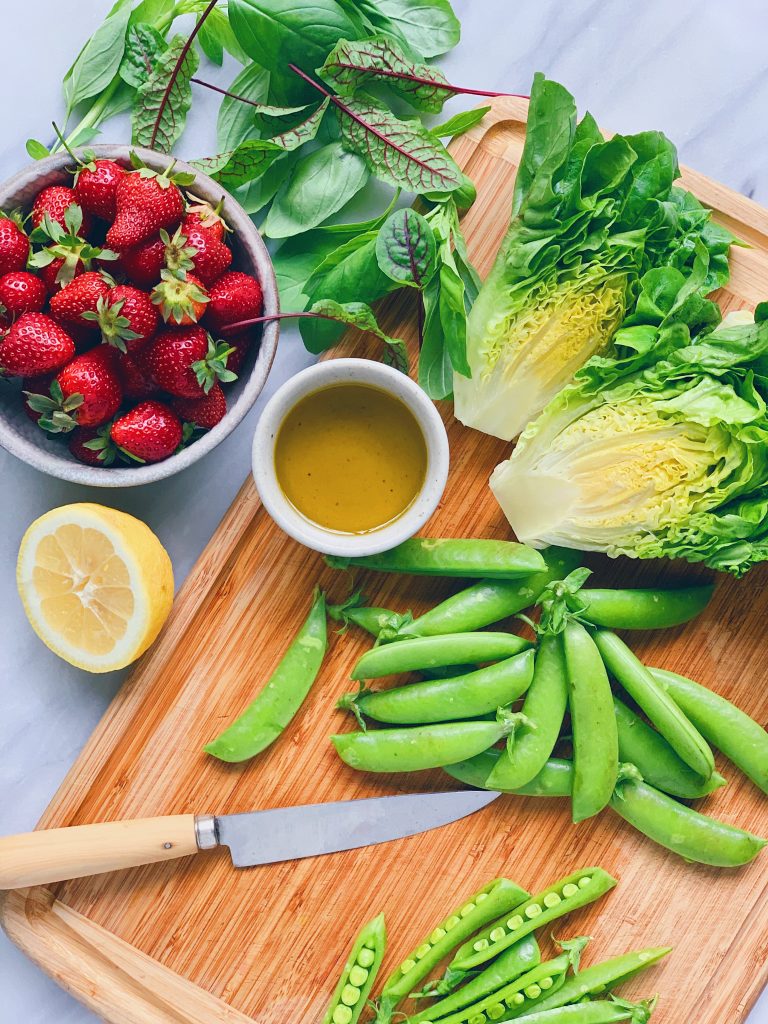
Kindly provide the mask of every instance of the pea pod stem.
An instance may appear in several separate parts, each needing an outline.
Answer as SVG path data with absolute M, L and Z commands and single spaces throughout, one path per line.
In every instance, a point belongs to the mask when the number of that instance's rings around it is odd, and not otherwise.
M 710 778 L 714 770 L 714 760 L 712 752 L 704 738 L 678 707 L 664 688 L 617 635 L 607 630 L 598 629 L 595 633 L 595 642 L 608 670 L 641 708 L 677 754 L 694 772 L 705 780 Z
M 515 790 L 529 782 L 540 772 L 554 749 L 562 724 L 568 702 L 568 689 L 563 648 L 559 637 L 547 636 L 542 638 L 536 654 L 532 680 L 521 712 L 532 727 L 523 727 L 517 731 L 487 780 L 490 789 Z
M 654 947 L 630 952 L 618 957 L 591 965 L 568 978 L 558 992 L 546 997 L 537 1008 L 537 1012 L 552 1009 L 610 990 L 628 980 L 647 968 L 658 962 L 671 952 L 671 947 Z
M 722 696 L 691 680 L 672 672 L 661 669 L 650 668 L 651 674 L 667 691 L 677 705 L 704 737 L 752 780 L 764 793 L 768 794 L 768 733 L 744 712 Z
M 410 614 L 400 615 L 386 608 L 366 606 L 364 596 L 358 591 L 353 594 L 345 601 L 337 605 L 328 605 L 327 610 L 328 616 L 335 621 L 342 622 L 345 629 L 349 624 L 358 626 L 377 638 L 384 627 L 396 628 L 405 621 L 412 620 Z
M 618 737 L 610 685 L 601 653 L 591 635 L 581 623 L 571 619 L 566 625 L 562 635 L 564 648 L 573 736 L 573 754 L 574 772 L 572 792 L 572 818 L 575 823 L 597 814 L 608 803 L 614 790 L 618 767 Z
M 309 614 L 277 666 L 256 698 L 236 720 L 215 739 L 204 747 L 204 751 L 225 762 L 236 763 L 249 759 L 262 751 L 278 738 L 299 710 L 318 674 L 327 648 L 325 601 L 323 594 L 317 591 Z
M 509 879 L 499 878 L 485 886 L 460 905 L 438 925 L 435 929 L 390 975 L 384 984 L 377 1019 L 379 1024 L 390 1019 L 393 1010 L 434 968 L 452 949 L 499 914 L 507 912 L 529 896 L 527 892 Z
M 701 585 L 666 590 L 652 589 L 581 589 L 578 594 L 585 606 L 579 613 L 580 617 L 595 625 L 611 629 L 652 629 L 673 627 L 686 622 L 697 616 L 707 605 L 714 591 L 714 585 Z
M 620 760 L 636 765 L 647 782 L 662 791 L 682 799 L 695 799 L 708 794 L 725 784 L 726 780 L 715 770 L 707 781 L 694 772 L 675 752 L 666 740 L 620 700 L 614 696 L 614 708 L 618 731 Z
M 752 861 L 766 844 L 765 840 L 750 833 L 704 815 L 664 794 L 645 783 L 634 765 L 622 765 L 616 792 L 610 801 L 612 809 L 641 832 L 665 848 L 689 861 L 721 867 L 739 867 Z
M 420 637 L 375 647 L 365 653 L 358 661 L 351 674 L 352 679 L 361 680 L 455 664 L 493 661 L 510 657 L 531 647 L 530 643 L 516 634 L 496 632 L 478 632 L 474 633 L 460 633 L 449 636 Z
M 502 661 L 469 673 L 451 678 L 425 681 L 385 690 L 363 692 L 343 696 L 337 704 L 341 709 L 351 709 L 377 721 L 394 725 L 425 724 L 473 718 L 496 711 L 498 707 L 507 706 L 521 696 L 529 686 L 533 675 L 534 655 L 533 650 L 527 650 Z
M 594 867 L 579 870 L 532 897 L 515 909 L 511 915 L 504 915 L 466 943 L 457 951 L 452 962 L 454 968 L 464 970 L 474 968 L 497 955 L 509 946 L 531 932 L 597 899 L 616 885 L 616 880 L 600 868 Z
M 326 563 L 334 568 L 360 567 L 379 571 L 454 577 L 497 578 L 518 578 L 545 571 L 546 563 L 540 553 L 524 544 L 508 541 L 468 539 L 411 538 L 392 550 L 378 554 L 354 558 L 326 556 Z
M 386 946 L 386 932 L 384 915 L 380 914 L 365 925 L 357 937 L 345 965 L 324 1016 L 322 1024 L 356 1024 L 362 1011 L 366 1004 L 382 962 Z

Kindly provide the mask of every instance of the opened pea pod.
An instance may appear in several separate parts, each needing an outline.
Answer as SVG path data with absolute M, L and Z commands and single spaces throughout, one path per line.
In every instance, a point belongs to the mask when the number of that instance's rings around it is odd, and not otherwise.
M 380 914 L 364 926 L 354 943 L 323 1019 L 323 1024 L 355 1024 L 365 1006 L 383 959 L 386 943 L 386 933 L 384 915 Z

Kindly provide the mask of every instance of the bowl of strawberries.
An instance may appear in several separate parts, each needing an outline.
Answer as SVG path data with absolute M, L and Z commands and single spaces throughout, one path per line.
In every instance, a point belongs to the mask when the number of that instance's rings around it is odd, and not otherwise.
M 184 469 L 222 441 L 241 421 L 264 387 L 277 347 L 279 307 L 276 282 L 269 254 L 255 225 L 234 198 L 208 176 L 189 165 L 138 147 L 100 145 L 39 160 L 0 186 L 0 445 L 25 462 L 55 477 L 96 486 L 128 486 L 153 482 Z

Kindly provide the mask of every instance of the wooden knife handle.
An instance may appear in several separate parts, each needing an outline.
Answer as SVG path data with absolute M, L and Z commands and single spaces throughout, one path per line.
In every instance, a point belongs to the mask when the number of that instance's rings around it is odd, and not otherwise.
M 0 837 L 0 889 L 13 889 L 77 878 L 186 856 L 198 852 L 196 821 L 194 814 L 187 814 L 42 830 L 14 836 Z

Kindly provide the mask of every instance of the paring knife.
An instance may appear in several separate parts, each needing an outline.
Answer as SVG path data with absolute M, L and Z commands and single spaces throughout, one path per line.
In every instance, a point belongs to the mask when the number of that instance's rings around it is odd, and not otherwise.
M 42 830 L 0 839 L 0 889 L 13 889 L 65 880 L 179 858 L 221 846 L 229 847 L 234 866 L 239 868 L 325 854 L 382 843 L 427 831 L 463 818 L 493 801 L 500 793 L 476 790 L 403 795 L 290 807 L 223 816 L 185 814 Z

